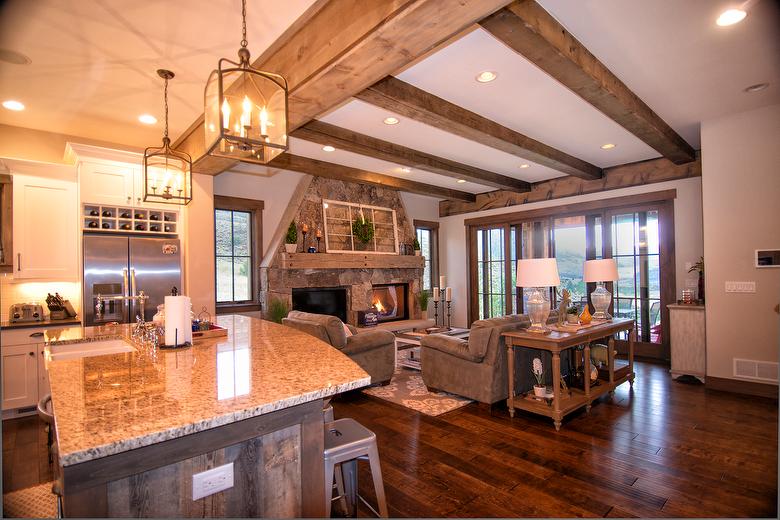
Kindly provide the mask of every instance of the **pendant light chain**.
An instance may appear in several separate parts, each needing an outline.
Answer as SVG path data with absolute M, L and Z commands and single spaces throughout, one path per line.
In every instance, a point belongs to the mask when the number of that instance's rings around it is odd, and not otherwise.
M 246 0 L 242 0 L 242 34 L 241 47 L 246 48 L 248 44 L 247 38 L 246 17 Z
M 168 138 L 169 133 L 168 124 L 168 77 L 165 77 L 164 80 L 165 81 L 164 86 L 164 105 L 165 119 L 165 123 L 164 138 Z

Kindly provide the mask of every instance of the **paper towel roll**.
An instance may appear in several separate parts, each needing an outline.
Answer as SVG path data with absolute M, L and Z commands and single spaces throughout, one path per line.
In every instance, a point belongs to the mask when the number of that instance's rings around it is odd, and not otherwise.
M 191 306 L 191 301 L 189 297 L 183 296 L 165 296 L 165 345 L 169 347 L 184 345 L 187 342 L 192 343 Z

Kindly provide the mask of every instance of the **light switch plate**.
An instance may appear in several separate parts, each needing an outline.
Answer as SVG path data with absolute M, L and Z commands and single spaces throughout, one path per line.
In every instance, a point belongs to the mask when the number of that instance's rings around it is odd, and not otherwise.
M 233 487 L 234 481 L 233 463 L 231 463 L 221 466 L 199 473 L 193 475 L 192 486 L 192 497 L 193 501 Z
M 728 293 L 756 293 L 756 286 L 755 281 L 740 282 L 734 281 L 725 281 L 725 291 Z

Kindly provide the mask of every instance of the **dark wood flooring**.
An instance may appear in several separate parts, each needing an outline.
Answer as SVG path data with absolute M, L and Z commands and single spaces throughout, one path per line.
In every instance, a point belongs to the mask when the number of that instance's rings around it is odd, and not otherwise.
M 576 413 L 566 419 L 560 432 L 556 432 L 550 419 L 520 412 L 511 420 L 505 406 L 488 411 L 473 404 L 438 417 L 429 416 L 356 392 L 340 398 L 334 403 L 336 417 L 352 417 L 376 433 L 390 515 L 398 517 L 572 517 L 777 517 L 778 406 L 777 401 L 706 390 L 700 383 L 672 381 L 665 366 L 639 362 L 633 391 L 624 383 L 612 398 L 606 396 L 594 404 L 590 414 Z M 361 463 L 359 487 L 362 495 L 373 503 L 374 496 L 367 465 Z
M 53 480 L 53 471 L 48 459 L 46 424 L 36 415 L 2 421 L 2 472 L 3 493 L 21 489 Z
M 638 362 L 634 391 L 626 384 L 617 389 L 614 398 L 605 397 L 595 404 L 589 414 L 577 413 L 566 419 L 560 432 L 555 432 L 551 420 L 520 412 L 512 420 L 503 406 L 488 412 L 474 404 L 434 418 L 357 392 L 340 397 L 334 404 L 336 417 L 353 417 L 377 434 L 385 486 L 391 517 L 561 517 L 576 516 L 631 517 L 777 517 L 778 404 L 773 400 L 709 391 L 698 383 L 672 382 L 666 367 Z M 3 422 L 3 492 L 7 492 L 53 479 L 47 457 L 45 425 L 36 416 Z M 360 493 L 373 503 L 374 496 L 367 464 L 360 463 Z M 360 516 L 367 516 L 367 510 L 361 509 Z

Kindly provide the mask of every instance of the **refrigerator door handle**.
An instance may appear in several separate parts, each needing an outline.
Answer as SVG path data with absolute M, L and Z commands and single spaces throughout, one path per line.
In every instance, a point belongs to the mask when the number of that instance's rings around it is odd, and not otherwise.
M 128 288 L 128 267 L 127 269 L 126 267 L 122 269 L 123 275 L 123 296 L 127 297 L 128 295 L 129 297 Z
M 136 290 L 136 273 L 134 268 L 130 268 L 131 276 L 131 286 L 132 296 L 136 296 L 137 295 Z

